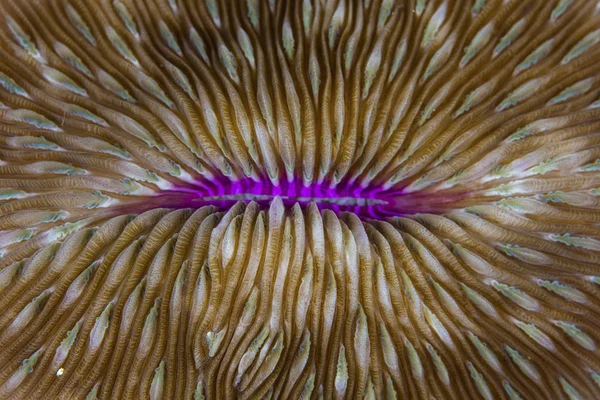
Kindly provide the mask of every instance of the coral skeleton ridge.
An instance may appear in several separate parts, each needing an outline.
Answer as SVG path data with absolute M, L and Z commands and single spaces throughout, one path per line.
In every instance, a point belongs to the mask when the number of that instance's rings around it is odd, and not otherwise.
M 15 399 L 502 399 L 600 399 L 600 1 L 581 0 L 0 0 L 0 398 Z

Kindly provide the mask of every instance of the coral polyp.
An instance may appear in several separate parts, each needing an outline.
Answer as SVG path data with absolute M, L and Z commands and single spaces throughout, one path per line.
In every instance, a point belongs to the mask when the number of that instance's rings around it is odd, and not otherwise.
M 88 0 L 0 0 L 0 275 L 0 398 L 313 399 L 590 399 L 600 396 L 600 3 L 588 0 Z

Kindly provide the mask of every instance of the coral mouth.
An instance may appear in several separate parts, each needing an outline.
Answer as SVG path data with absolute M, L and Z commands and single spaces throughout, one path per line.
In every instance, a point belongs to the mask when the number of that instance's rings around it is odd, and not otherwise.
M 280 198 L 285 205 L 290 207 L 297 203 L 304 206 L 314 203 L 321 209 L 328 209 L 337 213 L 352 212 L 360 217 L 374 219 L 395 216 L 407 216 L 425 212 L 438 214 L 455 208 L 468 194 L 461 192 L 452 194 L 443 191 L 428 193 L 406 193 L 402 189 L 353 186 L 349 185 L 333 187 L 325 185 L 313 185 L 308 187 L 296 181 L 279 183 L 276 187 L 269 182 L 213 180 L 208 182 L 200 182 L 196 185 L 172 187 L 157 194 L 158 199 L 157 204 L 163 207 L 184 208 L 189 207 L 214 206 L 225 211 L 237 202 L 255 202 L 266 208 L 276 198 Z
M 357 207 L 380 205 L 388 205 L 387 201 L 378 199 L 368 198 L 344 197 L 345 196 L 333 197 L 303 197 L 279 195 L 255 194 L 251 193 L 241 193 L 232 195 L 212 196 L 202 197 L 197 200 L 204 202 L 237 201 L 253 201 L 257 202 L 264 201 L 270 201 L 279 196 L 284 202 L 299 203 L 304 204 L 315 203 L 319 205 L 324 204 L 343 206 L 359 206 Z
M 268 182 L 240 181 L 234 182 L 220 181 L 216 184 L 210 185 L 204 184 L 202 188 L 194 187 L 178 187 L 160 194 L 165 198 L 162 203 L 166 206 L 187 207 L 198 207 L 206 205 L 211 205 L 227 210 L 238 201 L 247 202 L 255 202 L 266 207 L 276 198 L 280 198 L 285 205 L 292 206 L 297 203 L 305 206 L 314 202 L 319 208 L 332 210 L 336 212 L 349 211 L 361 216 L 375 218 L 387 215 L 403 215 L 402 210 L 394 208 L 396 193 L 389 191 L 362 188 L 358 187 L 352 188 L 343 187 L 333 188 L 322 185 L 313 185 L 308 187 L 296 182 L 285 182 L 275 186 Z

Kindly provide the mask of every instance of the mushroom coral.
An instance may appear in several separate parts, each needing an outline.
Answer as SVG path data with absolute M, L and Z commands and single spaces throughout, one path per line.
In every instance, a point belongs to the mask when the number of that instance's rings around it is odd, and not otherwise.
M 0 398 L 303 399 L 361 398 L 468 399 L 600 399 L 600 3 L 586 0 L 0 0 Z

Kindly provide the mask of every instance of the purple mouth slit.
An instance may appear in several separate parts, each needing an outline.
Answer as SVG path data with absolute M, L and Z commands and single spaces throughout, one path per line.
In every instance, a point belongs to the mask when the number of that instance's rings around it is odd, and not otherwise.
M 261 183 L 249 180 L 233 182 L 225 179 L 202 182 L 203 189 L 192 186 L 170 188 L 158 194 L 160 204 L 165 207 L 183 208 L 188 207 L 196 208 L 201 206 L 210 205 L 226 210 L 238 201 L 249 202 L 253 201 L 266 207 L 278 196 L 285 205 L 292 206 L 296 203 L 305 206 L 314 202 L 319 208 L 332 210 L 337 213 L 344 212 L 351 212 L 361 217 L 374 219 L 395 216 L 406 216 L 425 212 L 440 213 L 450 209 L 456 205 L 457 200 L 464 198 L 465 194 L 406 193 L 401 189 L 366 188 L 358 185 L 339 185 L 334 188 L 324 184 L 307 187 L 298 182 L 282 182 L 278 187 L 267 181 Z

